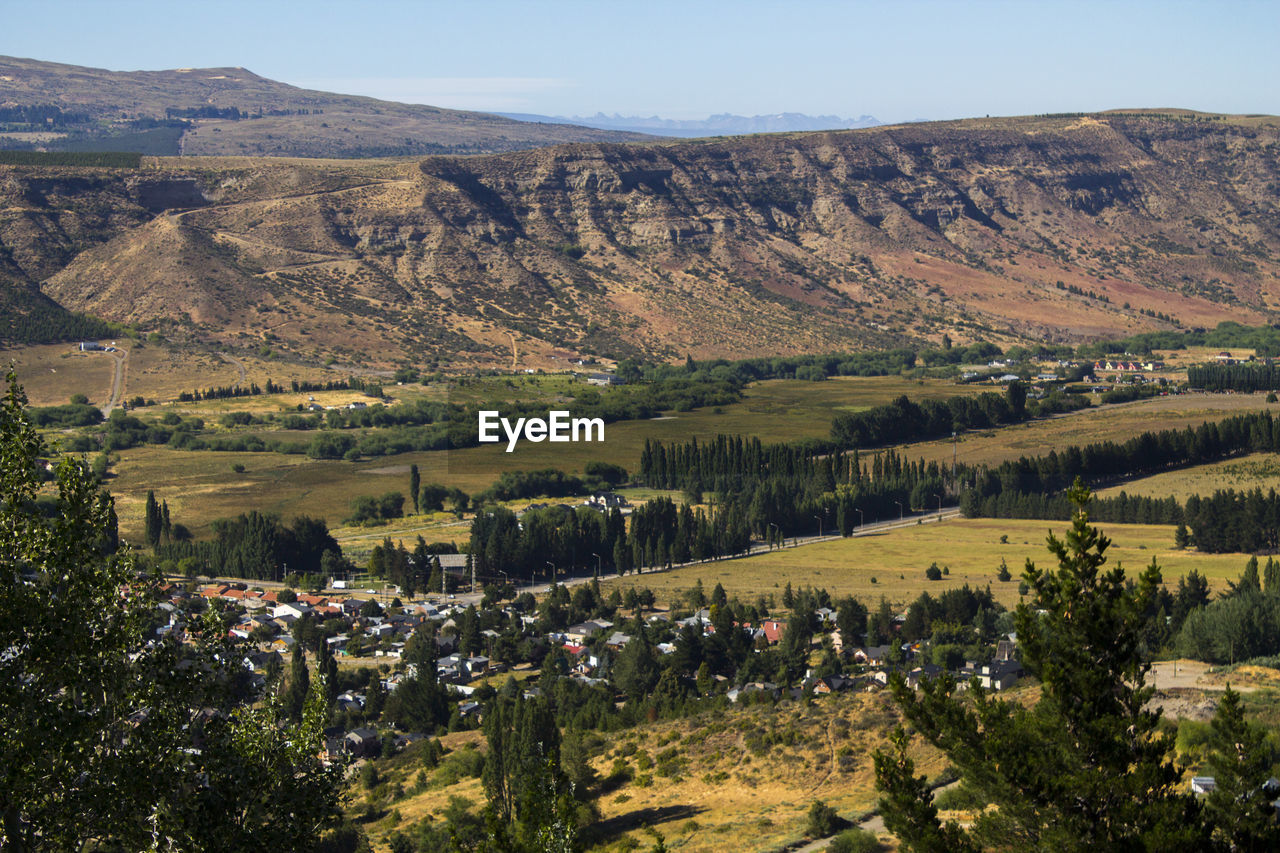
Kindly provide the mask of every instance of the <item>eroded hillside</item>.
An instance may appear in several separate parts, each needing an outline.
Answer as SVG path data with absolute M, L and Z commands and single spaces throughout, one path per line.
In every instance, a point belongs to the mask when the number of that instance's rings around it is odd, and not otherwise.
M 1280 129 L 1274 119 L 1106 114 L 913 125 L 868 130 L 639 145 L 574 145 L 474 158 L 440 157 L 421 161 L 148 160 L 139 173 L 6 166 L 0 176 L 6 212 L 0 230 L 7 252 L 50 297 L 71 308 L 147 326 L 166 322 L 231 344 L 263 341 L 305 357 L 356 356 L 375 361 L 437 357 L 506 366 L 537 366 L 571 353 L 699 357 L 858 348 L 941 336 L 1073 340 L 1138 330 L 1272 319 L 1278 301 Z

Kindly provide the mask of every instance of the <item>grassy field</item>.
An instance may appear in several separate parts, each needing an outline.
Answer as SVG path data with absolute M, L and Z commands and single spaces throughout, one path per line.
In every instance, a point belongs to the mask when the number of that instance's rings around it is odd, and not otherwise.
M 591 762 L 599 777 L 606 777 L 617 760 L 630 769 L 633 779 L 596 796 L 603 817 L 592 850 L 636 849 L 625 837 L 647 850 L 654 841 L 642 828 L 654 827 L 664 835 L 668 849 L 701 853 L 730 849 L 746 853 L 778 850 L 801 840 L 812 801 L 822 799 L 848 819 L 863 814 L 877 802 L 871 757 L 900 717 L 887 694 L 838 694 L 809 703 L 791 702 L 710 712 L 685 720 L 657 721 L 622 733 L 588 734 L 601 754 Z M 439 784 L 458 778 L 447 757 L 439 771 L 420 770 L 408 755 L 381 764 L 388 769 L 381 776 L 403 786 L 406 796 L 383 806 L 400 818 L 388 817 L 366 825 L 375 850 L 386 851 L 392 831 L 409 831 L 413 824 L 440 814 L 452 796 L 463 796 L 478 808 L 485 801 L 480 779 L 465 777 L 451 785 Z M 941 755 L 917 743 L 913 750 L 918 772 L 934 777 L 944 768 Z M 459 733 L 446 737 L 445 744 L 461 751 L 468 743 L 484 749 L 476 733 Z M 349 812 L 360 813 L 366 792 L 357 786 Z M 675 762 L 658 760 L 663 754 L 679 756 Z M 414 789 L 420 773 L 426 790 Z
M 1265 404 L 1265 394 L 1185 394 L 1092 408 L 1049 419 L 1033 421 L 996 430 L 968 432 L 960 435 L 957 448 L 959 462 L 971 464 L 996 464 L 1023 456 L 1045 455 L 1051 450 L 1103 441 L 1123 441 L 1139 433 L 1191 426 L 1266 409 L 1280 414 L 1280 404 Z M 905 457 L 951 462 L 953 450 L 951 439 L 909 444 L 899 448 Z
M 1192 495 L 1210 496 L 1215 490 L 1233 488 L 1239 491 L 1260 488 L 1265 492 L 1271 489 L 1280 489 L 1280 455 L 1272 453 L 1259 453 L 1240 458 L 1154 475 L 1100 491 L 1101 496 L 1114 496 L 1123 491 L 1128 494 L 1162 498 L 1172 495 L 1181 503 Z
M 942 381 L 919 382 L 892 377 L 838 379 L 822 383 L 783 380 L 763 382 L 748 389 L 742 402 L 716 409 L 671 413 L 662 419 L 614 423 L 606 426 L 604 442 L 572 445 L 522 443 L 509 455 L 502 444 L 454 450 L 403 454 L 361 461 L 313 460 L 301 455 L 172 450 L 160 447 L 139 447 L 121 451 L 109 489 L 118 497 L 121 523 L 127 534 L 141 529 L 143 504 L 148 488 L 170 502 L 171 513 L 199 535 L 214 520 L 254 508 L 290 516 L 301 514 L 323 517 L 335 526 L 348 515 L 352 497 L 407 490 L 409 465 L 418 464 L 423 483 L 438 482 L 475 494 L 492 484 L 505 471 L 554 467 L 579 475 L 589 460 L 608 460 L 636 470 L 646 437 L 666 441 L 710 438 L 719 433 L 754 435 L 768 442 L 827 435 L 833 411 L 875 406 L 906 392 L 914 397 L 941 397 L 973 390 Z M 172 405 L 187 414 L 200 414 L 212 427 L 221 413 L 232 410 L 287 411 L 308 395 L 280 395 Z M 313 395 L 332 406 L 360 395 L 356 391 Z M 272 438 L 307 442 L 314 436 L 312 432 L 271 431 Z M 434 393 L 417 385 L 394 389 L 400 395 Z M 539 386 L 550 396 L 560 387 L 549 379 Z M 246 467 L 241 475 L 231 471 L 235 463 Z
M 175 400 L 182 391 L 234 385 L 240 378 L 240 366 L 244 368 L 246 385 L 253 383 L 263 387 L 268 379 L 287 385 L 292 379 L 322 381 L 347 377 L 348 373 L 319 367 L 302 366 L 246 355 L 227 360 L 212 352 L 186 349 L 123 339 L 116 343 L 129 353 L 123 399 L 141 396 L 163 402 Z M 103 405 L 108 401 L 113 373 L 113 362 L 108 354 L 101 352 L 79 352 L 76 344 L 51 344 L 0 350 L 0 364 L 12 361 L 32 405 L 40 406 L 66 403 L 73 394 L 84 393 L 94 405 Z M 181 410 L 196 413 L 204 411 L 251 410 L 266 398 L 242 398 L 237 400 L 202 403 Z M 270 405 L 258 411 L 274 411 L 276 407 Z M 298 401 L 291 399 L 290 408 Z
M 855 537 L 763 553 L 741 559 L 702 564 L 657 573 L 634 575 L 608 582 L 606 586 L 653 588 L 660 603 L 683 601 L 683 594 L 700 580 L 708 593 L 719 582 L 730 595 L 753 601 L 760 594 L 781 604 L 783 587 L 789 580 L 795 588 L 806 586 L 826 589 L 834 596 L 850 594 L 871 605 L 882 595 L 899 610 L 925 591 L 935 594 L 952 586 L 990 587 L 996 598 L 1008 608 L 1018 603 L 1018 580 L 1028 557 L 1043 567 L 1053 564 L 1044 542 L 1050 529 L 1063 536 L 1066 522 L 990 519 L 957 519 L 938 523 L 932 522 L 862 537 Z M 1206 554 L 1174 550 L 1172 526 L 1107 524 L 1101 526 L 1114 543 L 1108 553 L 1111 564 L 1119 563 L 1133 572 L 1157 559 L 1167 583 L 1176 587 L 1177 579 L 1194 568 L 1207 577 L 1215 590 L 1223 589 L 1227 580 L 1236 580 L 1249 557 L 1241 554 Z M 950 571 L 938 582 L 927 581 L 924 571 L 934 562 Z M 1014 578 L 1002 583 L 996 577 L 1003 558 Z

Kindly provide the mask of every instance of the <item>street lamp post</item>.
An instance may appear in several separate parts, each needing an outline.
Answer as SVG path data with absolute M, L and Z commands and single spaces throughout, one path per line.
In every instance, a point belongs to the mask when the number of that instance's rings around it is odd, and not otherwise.
M 592 556 L 596 557 L 597 561 L 597 566 L 595 578 L 599 580 L 601 572 L 602 558 L 598 553 L 592 552 Z
M 941 495 L 934 495 L 938 502 L 938 517 L 939 521 L 941 520 L 942 504 L 942 499 Z
M 545 561 L 546 565 L 548 565 L 551 569 L 550 581 L 549 586 L 554 585 L 556 574 L 556 568 L 554 564 L 550 561 Z
M 865 526 L 865 515 L 863 511 L 859 508 L 855 507 L 855 511 L 857 511 L 860 517 L 859 527 Z
M 896 500 L 895 502 L 899 508 L 900 512 L 900 523 L 904 517 L 904 508 L 902 502 Z
M 812 517 L 814 517 L 818 522 L 818 537 L 821 538 L 822 536 L 822 518 L 819 514 Z

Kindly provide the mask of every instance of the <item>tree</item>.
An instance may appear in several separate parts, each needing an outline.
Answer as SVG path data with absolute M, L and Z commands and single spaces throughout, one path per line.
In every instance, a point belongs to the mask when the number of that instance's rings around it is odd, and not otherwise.
M 569 785 L 561 769 L 560 758 L 561 738 L 551 708 L 543 697 L 527 700 L 517 692 L 504 688 L 494 699 L 485 717 L 484 730 L 488 746 L 482 777 L 495 832 L 511 838 L 514 849 L 573 849 L 548 846 L 539 842 L 566 817 Z
M 1265 790 L 1264 782 L 1270 777 L 1276 749 L 1267 741 L 1265 730 L 1245 720 L 1239 694 L 1227 685 L 1211 724 L 1208 765 L 1217 785 L 1207 798 L 1206 811 L 1215 828 L 1215 839 L 1227 849 L 1241 851 L 1263 851 L 1280 849 L 1280 828 L 1273 803 L 1280 791 Z
M 1208 831 L 1194 799 L 1181 790 L 1181 769 L 1172 762 L 1173 736 L 1159 731 L 1160 711 L 1144 708 L 1154 691 L 1144 683 L 1149 666 L 1141 658 L 1141 633 L 1162 578 L 1155 561 L 1129 583 L 1122 568 L 1103 570 L 1110 541 L 1087 521 L 1090 493 L 1078 481 L 1067 494 L 1076 508 L 1065 542 L 1050 534 L 1047 547 L 1057 560 L 1057 570 L 1040 570 L 1029 559 L 1023 574 L 1034 600 L 1019 605 L 1014 618 L 1025 668 L 1042 682 L 1041 699 L 1032 709 L 973 690 L 971 703 L 954 695 L 956 683 L 947 675 L 923 683 L 918 697 L 899 674 L 891 677 L 891 689 L 909 724 L 944 753 L 966 781 L 998 807 L 980 814 L 969 831 L 941 825 L 936 813 L 907 800 L 918 793 L 919 781 L 905 752 L 906 735 L 895 739 L 896 752 L 877 754 L 876 765 L 886 823 L 912 849 L 969 849 L 1018 845 L 1057 850 L 1118 849 L 1202 850 L 1208 845 Z
M 153 490 L 148 490 L 144 510 L 144 537 L 148 545 L 154 548 L 160 544 L 163 522 L 159 506 Z
M 210 609 L 203 622 L 189 625 L 191 644 L 147 636 L 154 606 L 149 579 L 138 575 L 132 555 L 117 548 L 113 503 L 84 464 L 66 457 L 57 467 L 49 512 L 35 504 L 43 479 L 39 461 L 48 451 L 26 415 L 26 399 L 11 372 L 0 412 L 0 650 L 0 812 L 0 847 L 7 851 L 103 849 L 229 851 L 275 844 L 286 849 L 310 849 L 323 826 L 335 819 L 342 766 L 324 769 L 316 758 L 323 742 L 323 698 L 313 689 L 299 725 L 284 722 L 278 702 L 255 703 L 218 613 Z
M 1187 528 L 1185 524 L 1180 522 L 1175 529 L 1175 548 L 1182 550 L 1186 549 L 1190 545 L 1191 539 Z
M 821 800 L 814 800 L 807 814 L 807 821 L 806 836 L 813 838 L 824 838 L 832 835 L 848 823 L 841 819 L 835 809 Z
M 289 681 L 283 701 L 284 710 L 289 717 L 296 720 L 300 720 L 307 696 L 310 692 L 310 674 L 301 642 L 295 642 L 293 647 Z
M 420 511 L 420 486 L 421 482 L 419 470 L 417 464 L 410 464 L 410 477 L 409 492 L 413 505 L 415 515 Z

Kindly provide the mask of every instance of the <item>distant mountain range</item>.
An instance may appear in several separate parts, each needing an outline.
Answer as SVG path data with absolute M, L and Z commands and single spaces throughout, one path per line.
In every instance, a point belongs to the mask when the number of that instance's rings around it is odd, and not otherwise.
M 871 115 L 862 115 L 855 119 L 829 115 L 815 116 L 789 112 L 769 115 L 743 116 L 731 114 L 717 114 L 702 120 L 684 120 L 666 119 L 656 116 L 649 117 L 596 114 L 592 116 L 567 117 L 517 113 L 498 113 L 504 117 L 522 121 L 549 124 L 566 124 L 622 132 L 642 133 L 674 137 L 730 136 L 751 134 L 849 129 L 858 129 L 878 126 L 883 123 Z
M 559 124 L 520 122 L 488 113 L 454 110 L 304 89 L 271 80 L 239 67 L 120 72 L 0 55 L 0 149 L 34 149 L 64 151 L 128 151 L 159 155 L 214 155 L 352 157 L 494 153 L 571 142 L 615 142 L 651 139 L 631 133 Z

